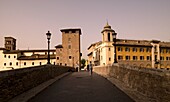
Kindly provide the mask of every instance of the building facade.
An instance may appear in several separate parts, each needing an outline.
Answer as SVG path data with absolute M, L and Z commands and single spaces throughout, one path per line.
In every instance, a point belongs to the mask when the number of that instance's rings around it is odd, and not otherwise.
M 80 41 L 81 29 L 77 28 L 79 29 L 63 29 L 59 30 L 62 32 L 62 45 L 57 45 L 56 48 L 56 64 L 59 65 L 70 66 L 78 69 L 79 70 L 81 64 L 80 63 L 81 58 Z
M 169 69 L 170 67 L 170 42 L 166 42 L 155 40 L 136 40 L 120 39 L 116 39 L 116 49 L 115 49 L 113 40 L 113 36 L 111 36 L 115 34 L 115 32 L 107 23 L 101 33 L 102 33 L 102 41 L 100 41 L 90 45 L 88 48 L 88 60 L 93 62 L 93 64 L 98 66 L 107 65 L 112 65 L 114 61 L 114 50 L 116 50 L 116 58 L 119 64 L 121 64 L 139 67 L 154 68 L 164 68 Z
M 48 50 L 16 50 L 16 39 L 12 37 L 5 37 L 5 48 L 0 48 L 0 70 L 8 70 L 22 68 L 34 66 L 37 66 L 47 64 L 47 54 Z M 55 59 L 56 53 L 55 49 L 51 50 L 50 51 L 50 58 L 51 64 L 55 64 Z

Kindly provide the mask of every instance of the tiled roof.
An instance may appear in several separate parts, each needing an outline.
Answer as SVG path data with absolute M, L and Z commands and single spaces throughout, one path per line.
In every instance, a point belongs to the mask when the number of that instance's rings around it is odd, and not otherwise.
M 7 54 L 15 54 L 23 52 L 23 53 L 26 52 L 47 52 L 49 50 L 44 50 L 38 49 L 40 50 L 6 50 L 2 53 Z M 55 52 L 56 50 L 55 49 L 51 49 L 50 52 Z
M 38 60 L 47 59 L 48 55 L 42 55 L 34 54 L 36 55 L 28 56 L 21 56 L 18 58 L 16 59 L 21 60 Z M 50 59 L 55 59 L 56 57 L 55 53 L 54 55 L 50 55 Z
M 116 41 L 116 45 L 129 46 L 139 46 L 152 47 L 152 44 L 150 43 L 159 43 L 160 45 L 160 47 L 170 47 L 170 42 L 163 42 L 155 40 L 136 40 L 122 39 L 117 39 Z M 101 44 L 103 42 L 101 41 L 94 43 L 89 46 L 88 48 L 89 50 L 92 46 L 96 46 L 97 44 L 97 46 Z

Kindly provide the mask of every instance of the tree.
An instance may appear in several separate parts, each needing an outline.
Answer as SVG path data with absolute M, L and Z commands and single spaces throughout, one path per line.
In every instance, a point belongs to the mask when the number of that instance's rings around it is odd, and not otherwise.
M 81 68 L 84 68 L 85 66 L 86 60 L 85 59 L 81 59 Z

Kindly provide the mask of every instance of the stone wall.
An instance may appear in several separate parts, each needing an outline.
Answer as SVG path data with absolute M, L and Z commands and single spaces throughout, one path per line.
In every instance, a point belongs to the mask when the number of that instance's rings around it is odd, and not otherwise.
M 124 66 L 103 66 L 99 67 L 94 67 L 94 72 L 95 72 L 103 76 L 112 80 L 112 79 L 114 80 L 115 79 L 119 81 L 122 85 L 123 86 L 137 93 L 136 95 L 143 97 L 143 99 L 152 99 L 149 101 L 160 102 L 170 102 L 170 71 L 166 70 L 157 69 L 139 68 L 135 68 Z M 149 100 L 144 100 L 145 102 Z M 136 100 L 134 101 L 138 101 L 140 100 Z
M 73 68 L 69 67 L 59 66 L 51 65 L 46 65 L 42 66 L 32 67 L 20 69 L 15 70 L 5 71 L 0 72 L 0 102 L 5 102 L 14 97 L 36 86 L 54 77 L 69 71 L 69 70 Z

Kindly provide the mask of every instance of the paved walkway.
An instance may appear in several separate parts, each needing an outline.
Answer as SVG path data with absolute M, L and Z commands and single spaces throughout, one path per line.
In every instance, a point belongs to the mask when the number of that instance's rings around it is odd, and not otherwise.
M 93 74 L 91 77 L 88 72 L 75 72 L 57 81 L 43 91 L 28 102 L 135 102 L 123 92 L 116 87 L 110 82 L 104 78 L 94 73 Z

